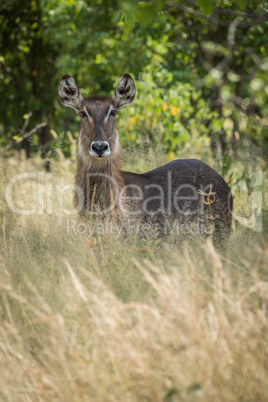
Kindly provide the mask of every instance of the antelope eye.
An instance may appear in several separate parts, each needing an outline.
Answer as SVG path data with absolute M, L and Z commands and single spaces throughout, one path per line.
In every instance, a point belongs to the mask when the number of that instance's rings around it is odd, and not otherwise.
M 85 112 L 84 111 L 80 111 L 82 112 L 79 112 L 80 117 L 82 117 L 82 118 L 87 116 Z
M 119 113 L 115 110 L 111 110 L 110 115 L 115 116 Z

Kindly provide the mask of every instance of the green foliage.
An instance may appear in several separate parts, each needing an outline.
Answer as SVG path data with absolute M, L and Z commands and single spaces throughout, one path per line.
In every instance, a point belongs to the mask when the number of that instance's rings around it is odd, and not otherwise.
M 152 75 L 148 72 L 143 73 L 140 80 L 136 81 L 137 87 L 137 96 L 135 102 L 125 111 L 123 116 L 119 122 L 120 132 L 124 133 L 123 139 L 125 145 L 137 144 L 142 145 L 146 139 L 153 145 L 162 145 L 168 155 L 169 160 L 175 158 L 177 152 L 189 142 L 196 146 L 200 152 L 203 145 L 207 147 L 208 139 L 206 124 L 208 119 L 213 119 L 216 131 L 222 128 L 223 122 L 216 112 L 212 112 L 201 96 L 201 91 L 196 89 L 193 85 L 185 83 L 175 82 L 169 83 L 172 78 L 168 72 L 164 70 L 158 72 L 156 79 L 152 79 Z

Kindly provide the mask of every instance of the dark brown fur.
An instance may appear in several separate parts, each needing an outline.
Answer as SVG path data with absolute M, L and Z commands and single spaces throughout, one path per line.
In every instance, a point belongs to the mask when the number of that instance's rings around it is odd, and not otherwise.
M 145 222 L 153 220 L 162 224 L 166 218 L 172 221 L 178 220 L 181 224 L 191 224 L 204 217 L 214 226 L 214 239 L 219 242 L 229 237 L 231 229 L 233 201 L 229 187 L 220 175 L 206 164 L 196 159 L 182 160 L 175 160 L 163 166 L 146 173 L 138 174 L 122 171 L 121 166 L 121 149 L 115 119 L 112 115 L 107 119 L 107 114 L 111 106 L 130 103 L 135 95 L 135 84 L 131 77 L 126 74 L 121 79 L 112 98 L 86 98 L 77 106 L 73 106 L 79 114 L 86 113 L 82 120 L 78 143 L 77 168 L 75 179 L 76 189 L 74 202 L 81 214 L 95 210 L 101 211 L 115 209 L 120 216 L 133 216 Z M 107 141 L 110 148 L 110 156 L 97 158 L 90 155 L 89 150 L 92 141 Z M 127 86 L 127 96 L 122 95 L 123 91 Z

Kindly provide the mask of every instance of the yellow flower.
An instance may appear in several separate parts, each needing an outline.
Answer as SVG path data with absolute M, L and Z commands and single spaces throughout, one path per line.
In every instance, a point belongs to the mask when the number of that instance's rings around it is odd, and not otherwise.
M 170 161 L 175 159 L 176 157 L 174 153 L 173 152 L 169 152 L 168 155 L 168 160 L 170 160 Z
M 170 105 L 170 108 L 172 116 L 175 116 L 177 114 L 178 108 L 173 105 Z
M 134 140 L 132 141 L 136 140 L 136 135 L 134 134 L 130 134 L 128 137 L 129 140 Z
M 167 105 L 165 102 L 162 106 L 162 110 L 165 112 L 167 109 Z
M 129 119 L 128 124 L 131 125 L 135 123 L 139 118 L 139 116 L 137 115 L 135 116 L 133 116 L 133 117 Z

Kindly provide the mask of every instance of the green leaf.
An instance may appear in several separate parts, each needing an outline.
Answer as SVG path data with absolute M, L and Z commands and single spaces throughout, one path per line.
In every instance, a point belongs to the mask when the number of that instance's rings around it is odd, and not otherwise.
M 132 14 L 136 12 L 137 6 L 137 2 L 134 0 L 129 0 L 122 3 L 122 9 L 126 11 L 127 13 Z
M 155 18 L 156 14 L 156 7 L 152 5 L 148 4 L 140 4 L 136 13 L 136 16 L 141 26 L 146 26 L 152 23 Z
M 112 17 L 112 23 L 116 25 L 121 19 L 122 17 L 122 13 L 123 13 L 121 9 L 120 9 L 116 11 L 115 12 Z
M 235 4 L 239 7 L 240 10 L 245 11 L 245 10 L 247 6 L 247 0 L 235 0 Z
M 214 2 L 211 0 L 197 0 L 197 2 L 200 7 L 202 12 L 207 15 L 211 15 L 213 10 Z
M 131 33 L 134 27 L 135 23 L 135 18 L 133 14 L 127 14 L 125 17 L 125 39 L 127 39 Z
M 38 28 L 38 24 L 39 23 L 35 22 L 31 25 L 31 29 L 34 30 L 37 28 Z

